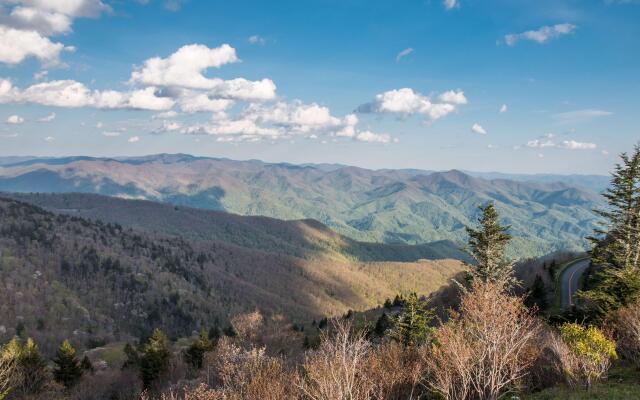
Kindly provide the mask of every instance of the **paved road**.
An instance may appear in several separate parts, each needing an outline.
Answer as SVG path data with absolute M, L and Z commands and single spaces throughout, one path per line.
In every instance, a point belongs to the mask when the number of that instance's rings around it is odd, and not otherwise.
M 590 261 L 589 259 L 583 259 L 575 262 L 565 269 L 560 279 L 561 291 L 561 305 L 564 310 L 574 305 L 573 298 L 578 288 L 580 278 L 587 268 L 589 267 Z

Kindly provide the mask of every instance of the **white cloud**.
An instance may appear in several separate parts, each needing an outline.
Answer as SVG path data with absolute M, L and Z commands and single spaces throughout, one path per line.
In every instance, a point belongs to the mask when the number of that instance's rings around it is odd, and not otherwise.
M 477 123 L 474 123 L 471 128 L 471 131 L 474 133 L 482 135 L 486 135 L 487 132 L 486 131 L 482 126 Z
M 297 100 L 292 102 L 258 103 L 249 104 L 238 114 L 234 117 L 230 117 L 224 112 L 216 114 L 209 122 L 196 124 L 180 128 L 176 125 L 173 130 L 163 126 L 153 132 L 158 133 L 177 130 L 186 134 L 200 134 L 216 136 L 216 140 L 223 142 L 233 142 L 271 140 L 289 140 L 297 137 L 318 138 L 322 135 L 338 138 L 349 138 L 353 140 L 382 143 L 387 143 L 391 141 L 391 137 L 386 134 L 378 134 L 368 131 L 361 131 L 357 129 L 358 119 L 356 115 L 349 114 L 341 118 L 332 115 L 328 108 L 314 103 L 307 104 Z
M 38 59 L 43 65 L 54 66 L 59 64 L 59 58 L 62 51 L 74 51 L 73 47 L 51 41 L 49 36 L 65 34 L 71 31 L 73 20 L 79 17 L 97 17 L 103 12 L 111 11 L 110 7 L 99 0 L 0 0 L 0 4 L 8 6 L 0 16 L 0 62 L 13 65 L 18 64 L 31 57 Z
M 269 79 L 264 79 L 257 81 L 252 81 L 242 78 L 227 80 L 216 78 L 208 78 L 204 74 L 208 68 L 218 68 L 226 64 L 234 63 L 239 61 L 234 48 L 226 44 L 213 48 L 198 44 L 183 46 L 167 58 L 156 57 L 146 60 L 142 66 L 135 69 L 131 74 L 130 83 L 171 88 L 179 88 L 205 90 L 207 95 L 220 98 L 254 101 L 269 100 L 275 98 L 276 85 Z
M 527 142 L 526 146 L 530 148 L 557 148 L 571 150 L 592 150 L 597 148 L 597 144 L 586 142 L 580 142 L 573 140 L 565 140 L 559 143 L 557 143 L 553 140 L 555 136 L 552 134 L 547 134 L 538 139 L 532 140 Z
M 121 135 L 121 132 L 117 131 L 106 131 L 102 132 L 102 135 L 106 137 L 117 137 Z
M 449 10 L 459 7 L 459 1 L 457 0 L 443 0 L 443 4 L 446 9 Z
M 534 139 L 536 140 L 531 140 L 526 143 L 526 146 L 530 148 L 543 148 L 556 147 L 556 144 L 552 141 L 548 139 Z
M 264 38 L 258 35 L 253 35 L 248 38 L 248 42 L 251 44 L 263 44 L 267 41 Z
M 17 115 L 12 115 L 8 117 L 6 121 L 9 124 L 15 124 L 13 125 L 21 124 L 25 121 L 24 118 L 21 117 Z
M 50 122 L 54 120 L 56 117 L 56 113 L 54 112 L 51 113 L 38 119 L 37 122 L 44 123 Z
M 52 142 L 56 139 L 52 136 L 48 136 L 43 139 L 48 142 Z
M 467 104 L 468 101 L 464 94 L 464 92 L 460 90 L 456 91 L 450 90 L 443 93 L 439 96 L 439 100 L 444 103 L 447 103 L 457 105 L 462 105 Z
M 500 113 L 506 113 L 508 110 L 508 108 L 506 104 L 502 104 L 502 105 L 499 110 Z
M 209 112 L 220 112 L 226 110 L 234 104 L 233 100 L 216 98 L 211 98 L 208 94 L 192 91 L 184 91 L 180 96 L 178 100 L 178 104 L 181 110 L 186 113 Z
M 176 117 L 179 115 L 176 111 L 170 110 L 172 111 L 168 111 L 156 114 L 152 116 L 152 119 L 171 119 Z
M 48 75 L 48 71 L 46 70 L 42 70 L 33 74 L 33 79 L 36 80 L 41 80 L 46 79 Z
M 377 134 L 370 131 L 363 131 L 358 133 L 355 137 L 356 140 L 364 142 L 389 143 L 391 139 L 388 134 Z
M 400 88 L 402 89 L 392 90 L 376 95 L 374 101 L 362 105 L 358 108 L 358 112 L 365 113 L 393 113 L 407 115 L 420 114 L 431 120 L 435 120 L 454 112 L 458 104 L 465 104 L 467 101 L 462 91 L 455 92 L 451 91 L 443 93 L 440 97 L 439 102 L 432 102 L 431 98 L 416 92 L 409 88 Z
M 128 139 L 129 144 L 130 143 L 135 143 L 139 141 L 141 139 L 137 136 L 133 136 Z
M 407 56 L 413 52 L 414 51 L 413 48 L 406 48 L 398 53 L 396 57 L 396 62 L 400 61 L 402 58 Z
M 9 0 L 4 2 L 21 4 L 26 6 L 30 6 L 41 10 L 64 14 L 73 17 L 98 17 L 101 13 L 111 11 L 110 7 L 99 0 Z
M 95 127 L 98 129 L 102 129 L 104 126 L 104 124 L 103 123 L 99 121 L 100 122 L 97 122 Z
M 72 18 L 67 15 L 31 7 L 18 6 L 13 8 L 9 14 L 1 19 L 1 21 L 15 28 L 28 31 L 36 31 L 45 36 L 49 36 L 55 34 L 63 34 L 71 32 Z
M 224 64 L 239 62 L 234 48 L 226 44 L 213 48 L 198 44 L 192 44 L 183 46 L 167 58 L 156 57 L 146 60 L 142 66 L 133 71 L 130 80 L 131 82 L 157 86 L 171 86 L 198 89 L 211 89 L 218 84 L 207 78 L 202 74 L 209 68 L 218 68 Z
M 559 147 L 571 150 L 589 150 L 596 149 L 597 145 L 593 143 L 583 142 L 579 142 L 572 140 L 564 140 L 559 146 Z
M 592 120 L 597 118 L 609 116 L 614 113 L 608 111 L 595 109 L 585 109 L 583 110 L 578 110 L 554 114 L 553 117 L 557 122 L 564 124 L 575 124 L 588 122 Z
M 568 23 L 564 23 L 562 24 L 558 24 L 551 26 L 544 26 L 538 29 L 515 34 L 507 34 L 504 38 L 505 43 L 509 46 L 514 46 L 519 40 L 527 40 L 536 42 L 541 44 L 549 41 L 549 40 L 557 38 L 563 35 L 571 34 L 578 26 Z
M 161 111 L 171 109 L 175 103 L 174 99 L 156 96 L 156 89 L 152 87 L 128 92 L 122 92 L 110 90 L 104 91 L 92 91 L 80 82 L 69 80 L 48 81 L 32 85 L 23 90 L 13 87 L 9 81 L 0 80 L 0 103 L 28 103 L 67 108 L 90 107 L 101 109 L 136 109 Z
M 49 39 L 34 31 L 24 31 L 0 25 L 0 62 L 14 65 L 20 63 L 29 57 L 34 57 L 46 65 L 55 65 L 59 63 L 59 55 L 66 48 L 63 44 L 50 41 Z

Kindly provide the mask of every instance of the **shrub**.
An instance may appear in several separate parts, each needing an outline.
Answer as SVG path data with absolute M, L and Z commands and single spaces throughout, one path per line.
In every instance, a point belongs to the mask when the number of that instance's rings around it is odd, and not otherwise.
M 598 328 L 592 326 L 586 327 L 573 323 L 565 323 L 560 328 L 560 338 L 554 343 L 559 362 L 568 384 L 574 387 L 580 386 L 586 389 L 590 388 L 594 382 L 600 380 L 609 368 L 611 360 L 617 357 L 614 342 L 606 337 Z
M 229 400 L 272 400 L 292 398 L 296 388 L 292 384 L 295 380 L 295 375 L 285 367 L 283 358 L 266 356 L 264 348 L 253 348 L 246 350 L 234 344 L 230 338 L 222 338 L 214 351 L 207 353 L 205 357 L 206 373 L 205 380 L 211 385 L 217 386 L 215 390 L 206 390 L 202 387 L 193 390 L 191 395 L 195 399 L 212 399 L 223 398 Z M 198 397 L 193 393 L 197 393 Z
M 618 352 L 623 357 L 630 360 L 636 364 L 640 364 L 640 303 L 635 303 L 617 311 L 613 318 L 613 325 L 616 338 Z
M 528 369 L 537 358 L 539 351 L 534 344 L 540 330 L 538 321 L 525 306 L 521 298 L 506 294 L 501 283 L 481 283 L 476 279 L 469 291 L 465 293 L 461 300 L 460 312 L 452 314 L 450 320 L 435 330 L 431 353 L 424 359 L 428 370 L 427 386 L 447 399 L 495 399 L 517 390 Z
M 303 366 L 303 378 L 298 382 L 304 398 L 314 400 L 340 400 L 344 399 L 359 400 L 369 400 L 376 384 L 362 372 L 372 345 L 365 338 L 367 332 L 352 333 L 352 324 L 350 320 L 335 321 L 333 323 L 333 335 L 323 332 L 319 348 L 307 353 Z

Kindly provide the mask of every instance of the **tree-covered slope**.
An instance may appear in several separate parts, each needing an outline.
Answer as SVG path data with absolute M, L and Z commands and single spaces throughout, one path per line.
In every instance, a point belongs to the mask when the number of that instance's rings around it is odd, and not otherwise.
M 228 316 L 257 309 L 267 314 L 279 313 L 295 321 L 369 308 L 400 292 L 413 291 L 428 293 L 435 290 L 463 268 L 460 262 L 450 260 L 426 261 L 411 263 L 383 262 L 363 262 L 320 257 L 304 258 L 270 252 L 213 240 L 198 240 L 136 230 L 119 225 L 50 212 L 26 203 L 0 197 L 0 340 L 8 339 L 20 330 L 37 339 L 47 350 L 52 350 L 62 339 L 73 337 L 76 342 L 86 343 L 117 340 L 146 332 L 158 326 L 171 335 L 187 335 L 197 328 L 212 325 L 216 319 L 223 323 Z
M 236 161 L 180 155 L 160 155 L 125 159 L 94 159 L 82 158 L 25 160 L 0 167 L 0 190 L 23 192 L 88 192 L 124 197 L 163 201 L 172 204 L 225 211 L 245 215 L 260 215 L 283 219 L 314 219 L 347 236 L 360 241 L 413 244 L 445 240 L 463 243 L 466 238 L 464 230 L 477 216 L 477 206 L 492 200 L 514 236 L 512 256 L 535 256 L 561 249 L 582 249 L 585 245 L 584 237 L 591 232 L 598 217 L 592 210 L 600 205 L 601 200 L 595 192 L 561 183 L 541 183 L 473 177 L 459 171 L 437 172 L 432 173 L 412 170 L 369 170 L 355 167 L 270 164 L 257 161 Z

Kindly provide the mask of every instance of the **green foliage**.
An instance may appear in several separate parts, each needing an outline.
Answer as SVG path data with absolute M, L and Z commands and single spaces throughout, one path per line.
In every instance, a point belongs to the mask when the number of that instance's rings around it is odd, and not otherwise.
M 508 244 L 511 239 L 510 235 L 506 233 L 509 227 L 500 225 L 498 213 L 493 203 L 489 203 L 483 207 L 479 207 L 482 213 L 478 221 L 479 225 L 478 229 L 467 227 L 466 229 L 469 236 L 469 243 L 470 253 L 476 262 L 471 275 L 476 279 L 486 282 L 498 283 L 508 287 L 515 283 L 512 264 L 505 260 L 505 250 Z
M 144 388 L 149 388 L 153 382 L 167 372 L 169 367 L 170 355 L 168 340 L 164 333 L 156 328 L 148 341 L 144 346 L 139 361 L 140 374 Z
M 417 297 L 417 293 L 413 293 L 403 300 L 403 309 L 393 321 L 393 328 L 392 337 L 399 342 L 407 346 L 425 343 L 428 339 L 432 331 L 430 324 L 434 317 L 433 311 L 429 309 L 426 303 Z
M 384 311 L 377 320 L 374 329 L 374 333 L 379 336 L 384 336 L 388 329 L 389 329 L 393 326 L 393 322 Z
M 212 350 L 214 346 L 212 342 L 210 341 L 206 332 L 204 329 L 201 329 L 198 336 L 184 352 L 184 357 L 185 361 L 191 366 L 196 369 L 201 369 L 203 365 L 203 358 L 205 353 Z
M 0 398 L 4 395 L 11 393 L 15 393 L 24 397 L 37 394 L 41 392 L 50 379 L 46 360 L 40 353 L 38 347 L 34 341 L 30 338 L 23 342 L 16 338 L 14 338 L 3 347 L 0 357 L 0 365 L 11 366 L 12 376 L 5 388 L 0 381 Z
M 77 357 L 76 356 L 76 351 L 67 339 L 60 346 L 53 361 L 56 365 L 53 372 L 54 379 L 68 388 L 76 384 L 83 374 L 83 370 Z
M 536 275 L 536 277 L 527 297 L 525 299 L 525 303 L 529 308 L 536 307 L 540 311 L 546 310 L 549 304 L 548 299 L 548 294 L 543 280 L 540 275 Z
M 588 317 L 600 320 L 605 318 L 617 309 L 640 300 L 640 145 L 636 145 L 632 155 L 621 154 L 621 163 L 617 164 L 612 174 L 611 185 L 604 194 L 609 206 L 606 210 L 597 211 L 606 219 L 607 229 L 596 229 L 595 236 L 588 238 L 593 242 L 592 259 L 596 273 L 589 281 L 589 289 L 578 294 Z
M 585 327 L 581 325 L 573 323 L 565 323 L 560 328 L 560 333 L 563 340 L 569 347 L 571 351 L 579 357 L 583 357 L 595 364 L 601 363 L 604 359 L 617 358 L 615 347 L 615 342 L 609 339 L 597 328 L 593 326 Z

